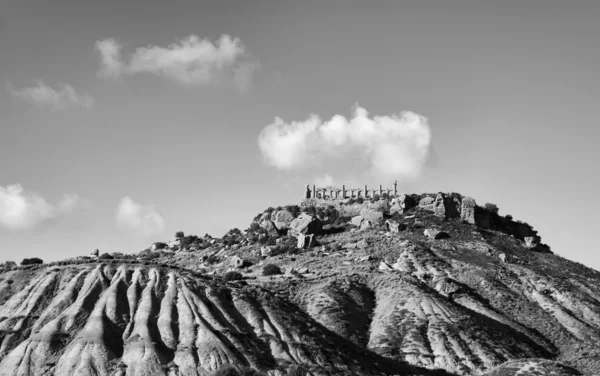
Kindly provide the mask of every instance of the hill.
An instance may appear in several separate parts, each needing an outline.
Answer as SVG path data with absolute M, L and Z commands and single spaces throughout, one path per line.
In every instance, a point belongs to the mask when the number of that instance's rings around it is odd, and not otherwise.
M 0 375 L 199 375 L 228 374 L 222 367 L 231 364 L 241 372 L 267 374 L 443 375 L 592 374 L 600 373 L 600 273 L 553 254 L 530 225 L 499 216 L 495 206 L 478 207 L 473 200 L 455 193 L 366 200 L 306 200 L 299 205 L 267 210 L 256 217 L 245 232 L 234 229 L 221 238 L 178 235 L 176 240 L 155 244 L 136 255 L 109 254 L 54 263 L 4 268 L 0 281 Z

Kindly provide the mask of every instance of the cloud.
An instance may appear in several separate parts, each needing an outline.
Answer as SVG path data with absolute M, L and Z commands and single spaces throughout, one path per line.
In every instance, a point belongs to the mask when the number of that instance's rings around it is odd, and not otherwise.
M 378 176 L 404 178 L 416 178 L 427 160 L 431 141 L 431 131 L 426 118 L 411 111 L 405 111 L 389 116 L 374 116 L 370 118 L 366 108 L 356 107 L 354 117 L 348 120 L 344 116 L 336 115 L 324 123 L 317 115 L 311 115 L 304 121 L 286 123 L 278 117 L 274 122 L 263 129 L 258 136 L 258 144 L 266 164 L 282 170 L 289 170 L 317 166 L 329 161 L 357 156 L 369 162 L 372 173 Z
M 137 235 L 142 236 L 147 236 L 157 234 L 163 232 L 165 228 L 166 222 L 162 215 L 159 213 L 153 205 L 142 205 L 135 202 L 128 196 L 126 196 L 119 201 L 116 212 L 116 218 L 117 226 L 123 230 L 132 232 Z
M 36 227 L 42 223 L 71 213 L 80 208 L 87 208 L 92 204 L 87 200 L 81 199 L 76 195 L 65 195 L 55 204 L 49 204 L 44 198 L 37 194 L 26 192 L 20 184 L 15 184 L 4 187 L 0 186 L 0 226 L 12 231 L 30 229 Z
M 260 65 L 246 50 L 240 39 L 224 35 L 214 43 L 208 39 L 201 39 L 195 35 L 191 35 L 165 47 L 151 45 L 137 48 L 132 54 L 128 63 L 123 61 L 121 55 L 122 45 L 114 39 L 107 39 L 96 42 L 96 48 L 101 54 L 101 68 L 99 74 L 105 77 L 118 77 L 122 75 L 146 73 L 164 77 L 186 86 L 232 86 L 242 91 L 249 89 L 253 75 Z
M 325 175 L 317 177 L 314 180 L 314 184 L 318 187 L 325 187 L 334 186 L 335 182 L 334 178 L 330 175 L 329 174 L 325 174 Z
M 8 87 L 12 95 L 19 97 L 40 107 L 55 110 L 64 110 L 75 107 L 82 107 L 88 109 L 93 108 L 95 100 L 90 95 L 84 94 L 78 94 L 76 90 L 71 86 L 66 84 L 60 85 L 58 90 L 48 86 L 41 81 L 38 81 L 36 86 L 25 88 L 15 91 L 9 83 Z

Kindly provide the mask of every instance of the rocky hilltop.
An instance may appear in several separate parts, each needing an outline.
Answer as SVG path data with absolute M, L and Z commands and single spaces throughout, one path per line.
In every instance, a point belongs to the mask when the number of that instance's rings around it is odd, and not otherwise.
M 298 205 L 268 209 L 256 216 L 246 231 L 233 229 L 221 238 L 178 234 L 174 240 L 154 244 L 138 254 L 100 254 L 52 263 L 17 266 L 4 265 L 0 281 L 0 375 L 446 375 L 591 375 L 600 373 L 600 273 L 552 253 L 532 226 L 500 215 L 495 205 L 478 206 L 474 200 L 455 193 L 440 193 L 365 200 L 306 200 Z

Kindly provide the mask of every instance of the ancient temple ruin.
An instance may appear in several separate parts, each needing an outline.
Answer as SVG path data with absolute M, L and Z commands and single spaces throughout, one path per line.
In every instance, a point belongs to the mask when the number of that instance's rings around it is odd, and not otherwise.
M 385 195 L 389 197 L 394 197 L 398 195 L 397 186 L 397 181 L 395 181 L 392 189 L 384 189 L 382 185 L 379 185 L 379 188 L 374 188 L 370 189 L 366 184 L 363 188 L 347 188 L 343 184 L 341 188 L 331 187 L 318 188 L 314 185 L 311 186 L 307 184 L 305 187 L 304 199 L 316 198 L 323 199 L 340 200 L 352 198 L 374 198 L 377 194 L 380 198 Z

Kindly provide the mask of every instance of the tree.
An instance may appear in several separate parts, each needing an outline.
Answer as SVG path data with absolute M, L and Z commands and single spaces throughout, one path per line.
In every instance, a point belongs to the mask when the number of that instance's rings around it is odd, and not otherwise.
M 177 231 L 175 234 L 175 238 L 180 239 L 178 238 L 183 238 L 185 236 L 183 231 Z
M 26 265 L 39 264 L 43 264 L 43 260 L 39 258 L 33 257 L 35 258 L 26 258 L 21 261 L 21 265 Z
M 496 204 L 490 203 L 486 203 L 484 206 L 485 209 L 490 212 L 494 214 L 498 214 L 499 209 Z

